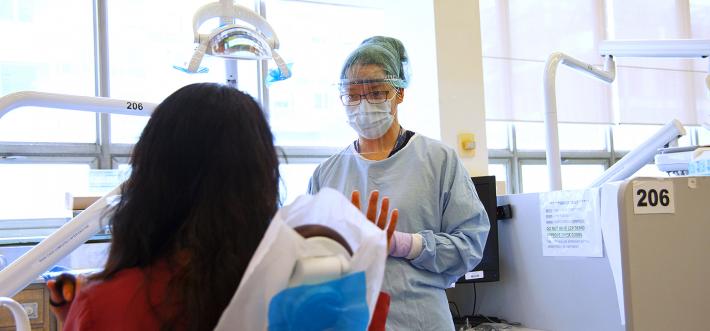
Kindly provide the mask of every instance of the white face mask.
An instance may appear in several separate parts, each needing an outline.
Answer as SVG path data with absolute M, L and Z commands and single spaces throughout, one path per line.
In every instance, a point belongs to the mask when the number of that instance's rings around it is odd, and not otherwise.
M 380 104 L 371 104 L 363 99 L 359 105 L 353 106 L 346 106 L 348 118 L 348 122 L 353 129 L 362 137 L 368 139 L 374 139 L 382 137 L 392 125 L 394 118 L 390 112 L 391 106 L 390 99 Z

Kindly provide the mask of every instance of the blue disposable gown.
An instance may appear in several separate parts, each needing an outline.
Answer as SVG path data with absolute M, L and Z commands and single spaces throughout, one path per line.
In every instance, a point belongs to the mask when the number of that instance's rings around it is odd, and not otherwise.
M 411 260 L 389 257 L 387 260 L 383 290 L 391 295 L 391 304 L 387 322 L 387 330 L 454 330 L 445 289 L 480 262 L 490 226 L 487 215 L 477 195 L 470 177 L 453 150 L 440 142 L 415 134 L 405 147 L 389 158 L 378 161 L 367 160 L 357 153 L 352 145 L 319 165 L 312 176 L 309 189 L 312 194 L 324 187 L 331 187 L 349 196 L 354 189 L 362 193 L 363 211 L 367 208 L 367 198 L 371 190 L 380 190 L 380 196 L 390 197 L 390 207 L 399 209 L 398 231 L 421 234 L 423 238 L 422 254 Z

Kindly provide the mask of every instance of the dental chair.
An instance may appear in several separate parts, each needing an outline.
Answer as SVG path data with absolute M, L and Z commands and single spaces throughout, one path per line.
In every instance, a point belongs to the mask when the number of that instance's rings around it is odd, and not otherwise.
M 16 331 L 30 331 L 31 329 L 29 318 L 23 307 L 19 303 L 12 299 L 4 297 L 0 297 L 0 307 L 9 309 L 11 313 L 15 323 Z

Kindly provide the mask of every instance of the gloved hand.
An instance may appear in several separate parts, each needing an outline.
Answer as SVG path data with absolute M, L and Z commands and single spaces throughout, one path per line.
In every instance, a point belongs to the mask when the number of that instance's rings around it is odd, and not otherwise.
M 389 247 L 389 255 L 395 257 L 406 257 L 409 253 L 412 247 L 412 234 L 403 232 L 395 231 L 393 238 Z
M 393 209 L 389 222 L 387 222 L 387 217 L 389 213 L 389 197 L 383 197 L 378 217 L 378 211 L 377 204 L 379 197 L 379 192 L 375 190 L 370 194 L 366 216 L 369 220 L 375 224 L 381 229 L 385 230 L 387 234 L 388 247 L 390 247 L 393 234 L 395 230 L 398 218 L 398 209 Z M 351 193 L 351 201 L 355 206 L 356 208 L 360 209 L 360 192 L 356 190 Z
M 395 257 L 410 259 L 414 259 L 420 255 L 422 250 L 423 239 L 421 235 L 395 231 L 393 235 L 389 249 L 389 255 Z
M 68 273 L 65 273 L 53 279 L 48 280 L 47 283 L 50 295 L 49 303 L 50 303 L 52 311 L 60 322 L 64 322 L 68 313 L 72 303 L 75 299 L 81 287 L 86 281 L 85 277 L 80 275 L 76 277 Z

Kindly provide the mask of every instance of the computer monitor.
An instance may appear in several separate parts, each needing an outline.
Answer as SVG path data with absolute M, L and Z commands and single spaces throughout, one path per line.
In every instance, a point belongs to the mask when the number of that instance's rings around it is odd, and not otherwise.
M 490 223 L 490 229 L 481 262 L 472 270 L 458 280 L 457 283 L 491 282 L 499 280 L 499 262 L 498 239 L 498 231 L 496 214 L 497 208 L 495 176 L 480 176 L 471 178 L 474 184 L 477 194 L 485 209 L 488 215 Z

